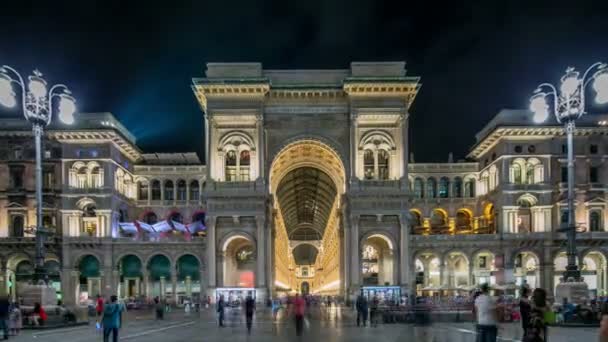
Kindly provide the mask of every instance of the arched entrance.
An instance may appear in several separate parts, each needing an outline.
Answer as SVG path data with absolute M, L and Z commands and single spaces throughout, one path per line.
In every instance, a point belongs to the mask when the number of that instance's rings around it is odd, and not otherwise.
M 118 292 L 121 298 L 133 298 L 139 296 L 142 292 L 140 288 L 142 273 L 142 261 L 137 255 L 126 255 L 119 260 L 118 265 L 120 280 Z
M 346 279 L 341 278 L 340 257 L 341 241 L 338 233 L 339 223 L 340 198 L 345 189 L 346 174 L 343 162 L 336 150 L 321 141 L 310 139 L 302 139 L 289 144 L 280 150 L 273 159 L 269 173 L 270 193 L 275 196 L 274 204 L 277 214 L 274 219 L 276 230 L 274 245 L 274 291 L 289 289 L 295 290 L 305 282 L 309 286 L 310 293 L 338 294 Z
M 152 297 L 171 298 L 175 290 L 172 285 L 170 287 L 172 274 L 171 261 L 164 255 L 158 254 L 150 258 L 147 265 L 149 280 L 148 286 L 151 286 L 151 291 Z
M 81 258 L 78 264 L 79 278 L 79 285 L 77 294 L 78 296 L 78 303 L 82 304 L 86 304 L 89 299 L 93 299 L 98 295 L 102 294 L 101 290 L 100 265 L 98 258 L 92 255 L 86 255 Z
M 362 242 L 361 249 L 361 270 L 363 285 L 368 286 L 386 286 L 395 284 L 394 273 L 395 275 L 394 264 L 395 266 L 394 257 L 393 244 L 391 240 L 382 234 L 373 234 L 368 237 Z
M 591 297 L 596 298 L 599 296 L 605 296 L 607 292 L 607 280 L 606 275 L 607 266 L 606 257 L 600 251 L 591 251 L 584 256 L 581 270 L 584 281 L 588 284 L 588 288 L 590 292 Z
M 527 286 L 532 289 L 540 286 L 540 278 L 539 257 L 534 253 L 525 251 L 517 254 L 515 258 L 515 268 L 514 273 L 516 281 L 516 286 Z
M 199 302 L 201 291 L 201 282 L 200 265 L 199 261 L 195 256 L 188 254 L 178 257 L 177 264 L 177 273 L 178 287 L 177 291 L 179 303 L 183 303 L 184 299 L 190 299 L 195 302 Z
M 414 261 L 416 270 L 416 291 L 418 295 L 432 295 L 439 292 L 441 285 L 441 261 L 440 256 L 431 252 L 424 252 L 418 254 Z
M 232 287 L 255 288 L 256 255 L 255 243 L 246 235 L 239 234 L 232 236 L 225 241 L 222 247 L 223 265 L 223 287 Z

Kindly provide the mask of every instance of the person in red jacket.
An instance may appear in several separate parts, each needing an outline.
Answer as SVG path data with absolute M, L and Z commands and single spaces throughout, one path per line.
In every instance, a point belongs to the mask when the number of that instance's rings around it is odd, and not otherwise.
M 301 336 L 303 331 L 304 319 L 306 304 L 305 300 L 298 294 L 296 294 L 295 299 L 293 305 L 293 311 L 295 319 L 296 329 L 296 334 L 297 336 Z
M 33 320 L 34 325 L 38 326 L 40 325 L 44 325 L 48 318 L 47 314 L 43 308 L 40 303 L 35 303 L 33 313 Z
M 99 316 L 100 318 L 104 310 L 104 303 L 103 298 L 99 295 L 97 295 L 96 304 L 96 313 L 99 321 Z

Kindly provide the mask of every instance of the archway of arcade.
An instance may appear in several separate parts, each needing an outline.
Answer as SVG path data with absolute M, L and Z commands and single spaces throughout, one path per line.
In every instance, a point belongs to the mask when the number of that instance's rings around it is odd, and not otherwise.
M 270 191 L 274 196 L 274 223 L 275 227 L 274 254 L 274 293 L 299 292 L 328 295 L 340 293 L 340 248 L 339 225 L 340 199 L 345 189 L 345 168 L 339 156 L 330 146 L 315 140 L 301 140 L 285 146 L 273 160 L 270 171 Z

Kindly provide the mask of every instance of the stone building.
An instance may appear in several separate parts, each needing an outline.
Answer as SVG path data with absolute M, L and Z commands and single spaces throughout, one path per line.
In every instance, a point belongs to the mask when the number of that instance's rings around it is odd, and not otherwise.
M 419 78 L 406 75 L 405 63 L 354 63 L 346 70 L 266 70 L 258 63 L 208 63 L 205 77 L 193 79 L 192 88 L 201 108 L 206 131 L 200 140 L 208 160 L 204 165 L 195 153 L 142 153 L 133 135 L 109 113 L 80 114 L 75 126 L 49 126 L 44 147 L 44 224 L 55 232 L 47 241 L 47 270 L 65 304 L 83 303 L 89 295 L 117 293 L 122 297 L 159 296 L 180 302 L 189 297 L 237 295 L 242 291 L 253 291 L 259 299 L 290 291 L 352 296 L 362 288 L 388 293 L 450 293 L 465 291 L 485 282 L 505 291 L 523 283 L 553 289 L 565 265 L 565 235 L 558 230 L 565 217 L 565 155 L 563 130 L 555 122 L 541 126 L 531 123 L 531 113 L 523 110 L 503 110 L 481 130 L 465 162 L 415 163 L 409 159 L 408 128 L 409 109 L 420 87 Z M 35 213 L 32 140 L 29 125 L 19 117 L 0 119 L 0 288 L 15 298 L 33 273 Z M 575 134 L 579 265 L 593 295 L 606 295 L 606 240 L 608 168 L 602 167 L 608 155 L 606 116 L 585 116 Z M 162 234 L 124 231 L 119 223 L 136 221 L 149 224 L 166 221 L 172 229 Z M 205 231 L 189 235 L 178 231 L 177 223 L 203 223 Z

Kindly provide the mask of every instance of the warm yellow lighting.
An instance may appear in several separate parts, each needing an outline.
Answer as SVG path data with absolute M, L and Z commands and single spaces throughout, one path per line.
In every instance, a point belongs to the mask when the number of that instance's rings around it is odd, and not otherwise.
M 277 280 L 275 280 L 275 286 L 285 289 L 290 289 L 290 286 L 281 282 Z
M 340 284 L 340 280 L 339 279 L 332 282 L 326 284 L 321 287 L 316 291 L 314 292 L 320 292 L 337 288 Z

